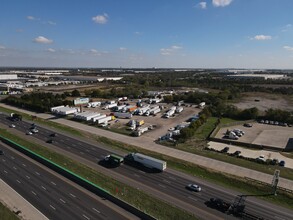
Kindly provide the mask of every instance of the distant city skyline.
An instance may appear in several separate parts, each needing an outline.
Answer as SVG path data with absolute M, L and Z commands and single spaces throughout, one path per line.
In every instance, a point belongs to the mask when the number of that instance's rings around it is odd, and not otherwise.
M 68 1 L 56 0 L 1 0 L 0 27 L 0 67 L 7 67 L 12 66 L 21 67 L 108 68 L 224 68 L 281 69 L 293 69 L 293 0 L 287 0 L 125 0 L 121 1 L 113 0 L 72 0 Z

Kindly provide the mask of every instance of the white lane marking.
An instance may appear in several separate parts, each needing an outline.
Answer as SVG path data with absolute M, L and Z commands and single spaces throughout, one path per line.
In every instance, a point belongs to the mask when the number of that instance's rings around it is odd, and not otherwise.
M 134 173 L 134 176 L 139 177 L 140 177 L 138 174 Z
M 40 176 L 40 173 L 36 172 L 35 173 Z
M 54 206 L 50 205 L 50 206 L 53 210 L 57 210 L 56 209 Z
M 87 148 L 86 151 L 86 152 L 90 152 Z
M 145 174 L 145 172 L 141 170 L 138 171 L 142 173 Z
M 51 185 L 52 184 L 56 186 L 56 183 L 55 183 L 51 181 Z
M 70 193 L 71 196 L 75 198 L 76 198 L 76 196 Z
M 26 174 L 26 178 L 30 179 L 31 178 L 27 175 Z
M 195 201 L 199 201 L 195 198 L 190 196 L 188 196 L 188 198 L 194 200 Z
M 19 183 L 21 183 L 21 181 L 17 180 L 15 180 Z
M 88 220 L 90 220 L 89 216 L 88 218 L 85 214 L 81 215 Z
M 174 177 L 169 176 L 170 179 L 176 180 L 176 178 Z
M 63 203 L 65 204 L 66 202 L 62 199 L 60 198 L 59 200 Z
M 71 139 L 67 138 L 65 139 L 68 141 Z
M 163 181 L 170 184 L 171 182 L 167 180 L 163 179 Z
M 18 169 L 14 166 L 13 165 L 13 169 L 17 170 Z
M 64 140 L 62 139 L 59 141 L 64 142 Z
M 91 208 L 98 213 L 100 213 L 100 211 L 94 208 Z
M 1 160 L 4 162 L 6 162 L 6 160 L 4 159 Z
M 21 164 L 25 167 L 27 166 L 25 164 Z
M 80 154 L 84 154 L 84 152 L 80 152 Z
M 35 197 L 37 194 L 33 191 L 31 191 L 33 195 L 34 193 Z
M 13 161 L 15 159 L 12 155 L 11 158 Z
M 44 186 L 40 186 L 45 190 L 47 190 Z
M 165 188 L 167 187 L 161 184 L 157 184 L 160 186 L 164 188 Z

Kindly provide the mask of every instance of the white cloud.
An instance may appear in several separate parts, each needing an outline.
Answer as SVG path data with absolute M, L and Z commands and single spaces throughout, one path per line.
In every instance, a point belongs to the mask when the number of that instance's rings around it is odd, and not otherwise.
M 47 38 L 42 36 L 39 36 L 33 40 L 36 44 L 37 43 L 48 44 L 53 43 L 53 40 Z
M 142 35 L 142 32 L 137 31 L 135 32 L 133 33 L 137 35 Z
M 124 47 L 120 47 L 119 49 L 120 51 L 124 51 L 128 49 Z
M 48 48 L 47 50 L 48 52 L 52 52 L 52 53 L 56 52 L 56 50 L 51 48 Z
M 212 4 L 216 7 L 224 7 L 229 5 L 234 0 L 212 0 Z
M 286 50 L 291 51 L 293 51 L 293 47 L 287 46 L 282 47 Z
M 51 25 L 56 25 L 56 22 L 50 21 L 46 22 Z
M 282 32 L 286 32 L 292 29 L 293 25 L 292 24 L 288 24 L 284 26 L 282 30 Z
M 249 39 L 254 40 L 270 40 L 273 38 L 269 35 L 257 35 L 255 36 Z
M 207 7 L 207 2 L 199 2 L 197 6 L 202 9 L 206 9 Z
M 109 16 L 105 13 L 102 15 L 98 15 L 94 17 L 92 17 L 92 20 L 96 23 L 100 24 L 104 24 L 107 23 L 108 19 Z
M 182 47 L 174 45 L 168 48 L 161 48 L 160 51 L 161 55 L 170 55 L 175 51 L 181 49 L 182 49 Z
M 0 45 L 0 49 L 6 49 L 6 47 L 2 45 Z
M 32 16 L 27 16 L 26 18 L 29 20 L 36 20 L 36 18 Z

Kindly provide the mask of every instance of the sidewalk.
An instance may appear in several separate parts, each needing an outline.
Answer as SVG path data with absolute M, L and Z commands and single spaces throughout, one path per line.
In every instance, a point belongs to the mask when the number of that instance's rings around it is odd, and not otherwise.
M 0 180 L 0 193 L 1 197 L 0 198 L 0 202 L 3 204 L 15 213 L 19 213 L 20 214 L 16 214 L 21 218 L 19 219 L 30 220 L 45 220 L 49 219 L 45 216 L 14 190 L 1 179 Z
M 40 118 L 51 120 L 57 123 L 63 124 L 76 129 L 77 128 L 84 131 L 100 136 L 104 136 L 114 140 L 132 145 L 162 154 L 179 159 L 193 163 L 197 165 L 201 166 L 217 171 L 241 177 L 246 177 L 267 183 L 271 184 L 273 177 L 272 175 L 267 174 L 252 170 L 242 167 L 227 163 L 197 155 L 183 151 L 171 148 L 156 144 L 153 140 L 147 137 L 142 136 L 138 138 L 136 137 L 131 137 L 115 133 L 105 130 L 90 126 L 85 125 L 81 123 L 76 122 L 60 118 L 55 118 L 49 114 L 39 114 L 24 110 L 20 109 L 0 103 L 0 106 L 28 114 L 36 116 Z M 293 181 L 288 179 L 280 178 L 278 186 L 291 190 L 293 190 Z

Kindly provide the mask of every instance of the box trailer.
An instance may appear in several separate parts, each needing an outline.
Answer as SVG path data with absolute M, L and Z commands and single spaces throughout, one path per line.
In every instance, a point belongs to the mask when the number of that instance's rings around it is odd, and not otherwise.
M 125 156 L 124 160 L 128 162 L 135 162 L 140 164 L 148 168 L 155 169 L 160 171 L 164 171 L 167 167 L 167 162 L 165 161 L 160 160 L 149 156 L 138 153 L 131 153 L 126 156 Z
M 97 120 L 95 121 L 99 124 L 106 123 L 112 120 L 112 116 L 108 116 Z
M 92 117 L 92 121 L 95 122 L 100 119 L 107 117 L 108 116 L 104 114 L 93 118 Z
M 114 112 L 114 116 L 118 118 L 127 118 L 128 119 L 132 118 L 133 115 L 132 114 L 127 112 L 128 113 L 124 112 L 126 113 L 120 112 Z
M 177 113 L 179 113 L 183 111 L 183 107 L 182 106 L 178 106 L 175 111 Z

